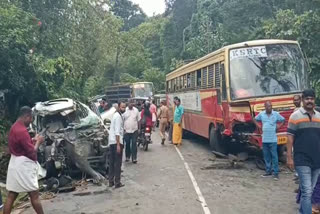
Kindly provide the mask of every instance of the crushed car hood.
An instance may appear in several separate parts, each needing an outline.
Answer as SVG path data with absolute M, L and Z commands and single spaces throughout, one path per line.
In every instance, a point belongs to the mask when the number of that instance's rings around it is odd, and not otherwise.
M 64 99 L 60 99 L 52 100 L 44 102 L 40 102 L 36 103 L 35 108 L 34 106 L 34 111 L 38 114 L 42 116 L 50 115 L 54 115 L 58 113 L 60 113 L 64 116 L 76 110 L 76 106 L 73 100 L 68 98 L 62 98 Z

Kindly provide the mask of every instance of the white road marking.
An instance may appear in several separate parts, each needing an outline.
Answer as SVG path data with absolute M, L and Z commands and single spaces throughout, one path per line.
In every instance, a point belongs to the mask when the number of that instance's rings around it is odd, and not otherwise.
M 193 185 L 196 192 L 198 196 L 198 198 L 201 203 L 204 213 L 205 214 L 211 214 L 211 213 L 208 207 L 204 197 L 203 196 L 197 183 L 195 177 L 194 177 L 188 164 L 185 160 L 182 154 L 178 148 L 177 146 L 174 146 L 177 152 L 181 159 L 184 163 L 186 169 Z

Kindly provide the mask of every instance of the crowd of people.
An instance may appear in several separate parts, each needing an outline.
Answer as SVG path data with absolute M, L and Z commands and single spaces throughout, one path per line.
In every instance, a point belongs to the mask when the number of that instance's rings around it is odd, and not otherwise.
M 137 155 L 137 142 L 141 129 L 146 126 L 154 128 L 159 120 L 160 130 L 161 144 L 164 145 L 166 141 L 166 130 L 168 130 L 169 139 L 170 143 L 179 146 L 182 142 L 182 126 L 184 110 L 178 97 L 174 97 L 172 108 L 167 107 L 166 101 L 162 101 L 158 110 L 154 102 L 148 101 L 144 102 L 141 112 L 137 109 L 133 100 L 130 100 L 128 104 L 122 101 L 118 103 L 117 110 L 112 119 L 110 127 L 109 136 L 110 153 L 109 158 L 109 187 L 119 188 L 125 186 L 121 181 L 121 171 L 123 152 L 125 148 L 125 161 L 137 164 L 138 160 Z M 304 90 L 301 95 L 294 96 L 293 102 L 296 107 L 290 117 L 288 122 L 287 135 L 288 139 L 287 148 L 287 165 L 289 169 L 295 170 L 299 180 L 299 189 L 296 202 L 300 203 L 300 213 L 304 214 L 319 213 L 317 205 L 320 205 L 320 158 L 319 154 L 320 148 L 320 113 L 315 110 L 315 92 L 312 90 Z M 31 139 L 27 129 L 32 121 L 32 110 L 28 107 L 22 107 L 19 113 L 19 117 L 11 128 L 9 135 L 9 149 L 11 156 L 8 171 L 6 187 L 8 191 L 8 195 L 4 209 L 4 214 L 11 213 L 12 206 L 19 193 L 23 192 L 27 192 L 30 197 L 32 206 L 38 214 L 44 213 L 39 198 L 37 174 L 36 154 L 39 147 L 44 141 L 43 137 L 38 135 Z M 271 100 L 264 103 L 265 109 L 256 116 L 253 121 L 262 134 L 262 145 L 263 154 L 266 166 L 266 172 L 261 177 L 272 177 L 277 181 L 279 178 L 279 172 L 277 148 L 277 131 L 285 124 L 285 118 L 273 109 Z M 99 111 L 103 112 L 106 101 L 102 100 Z M 1 199 L 0 208 L 3 206 Z
M 119 188 L 125 186 L 121 181 L 121 170 L 123 149 L 125 148 L 125 161 L 128 162 L 131 160 L 134 164 L 137 164 L 137 141 L 141 130 L 145 127 L 150 127 L 155 128 L 158 119 L 159 119 L 161 143 L 161 145 L 164 145 L 166 140 L 166 130 L 170 123 L 172 134 L 170 140 L 172 144 L 181 145 L 182 139 L 182 122 L 184 111 L 179 98 L 175 96 L 174 101 L 174 106 L 171 112 L 167 106 L 166 101 L 161 101 L 160 109 L 157 112 L 157 107 L 154 102 L 146 101 L 143 105 L 142 111 L 139 113 L 138 109 L 136 108 L 133 100 L 129 101 L 127 108 L 125 102 L 118 102 L 118 110 L 113 117 L 111 123 L 109 134 L 110 153 L 109 166 L 109 187 Z

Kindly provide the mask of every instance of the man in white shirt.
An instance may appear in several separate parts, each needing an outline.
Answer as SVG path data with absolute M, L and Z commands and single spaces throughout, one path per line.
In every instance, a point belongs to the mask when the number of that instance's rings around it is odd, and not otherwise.
M 125 133 L 124 136 L 125 146 L 126 162 L 127 162 L 132 158 L 132 163 L 137 163 L 137 145 L 138 129 L 139 117 L 139 113 L 138 109 L 134 107 L 134 103 L 133 100 L 130 100 L 129 105 L 126 110 L 124 114 L 124 129 Z
M 124 186 L 125 185 L 120 182 L 121 176 L 121 169 L 122 161 L 123 147 L 124 125 L 124 120 L 122 115 L 125 111 L 127 105 L 123 102 L 119 102 L 117 111 L 113 116 L 110 127 L 109 136 L 110 153 L 109 160 L 109 187 L 111 187 L 115 186 L 115 188 L 119 188 Z

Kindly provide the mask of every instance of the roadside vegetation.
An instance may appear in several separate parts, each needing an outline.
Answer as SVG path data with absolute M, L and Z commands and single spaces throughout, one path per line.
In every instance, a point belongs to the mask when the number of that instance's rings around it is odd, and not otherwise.
M 309 62 L 310 68 L 310 82 L 319 94 L 320 68 L 320 13 L 320 0 L 305 1 L 291 0 L 276 1 L 266 0 L 165 0 L 167 7 L 164 14 L 148 18 L 139 6 L 128 0 L 110 1 L 111 0 L 73 1 L 58 0 L 52 1 L 48 0 L 36 1 L 11 0 L 0 2 L 0 94 L 4 95 L 0 100 L 0 143 L 5 145 L 7 131 L 13 121 L 20 106 L 25 105 L 32 105 L 36 102 L 61 97 L 68 97 L 84 101 L 89 97 L 102 93 L 106 86 L 119 82 L 152 81 L 159 92 L 165 88 L 165 74 L 186 62 L 203 56 L 225 45 L 242 41 L 267 38 L 298 40 Z

